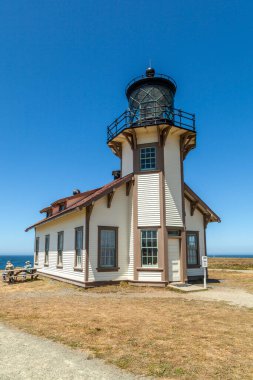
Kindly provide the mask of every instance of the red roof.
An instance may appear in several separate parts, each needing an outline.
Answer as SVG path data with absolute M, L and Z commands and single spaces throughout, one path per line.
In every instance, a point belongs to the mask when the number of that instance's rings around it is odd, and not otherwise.
M 45 223 L 63 215 L 75 210 L 83 208 L 88 206 L 105 195 L 109 193 L 115 188 L 119 187 L 123 184 L 131 180 L 134 175 L 131 173 L 124 177 L 115 180 L 103 186 L 103 187 L 78 194 L 79 196 L 74 204 L 72 204 L 68 207 L 62 211 L 58 212 L 53 215 L 43 219 L 25 229 L 26 232 L 33 228 L 37 226 Z M 70 197 L 63 198 L 59 201 L 63 202 L 65 200 L 76 197 L 72 196 Z M 58 204 L 59 200 L 51 204 Z M 49 208 L 45 208 L 45 210 Z

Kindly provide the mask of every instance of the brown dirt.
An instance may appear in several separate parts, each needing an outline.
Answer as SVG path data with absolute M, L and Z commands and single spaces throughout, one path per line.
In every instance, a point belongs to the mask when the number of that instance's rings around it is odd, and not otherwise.
M 253 270 L 253 259 L 251 258 L 209 258 L 208 260 L 209 268 L 212 269 L 224 269 L 243 270 Z
M 37 281 L 14 285 L 0 284 L 0 300 L 1 304 L 0 319 L 27 332 L 45 337 L 58 342 L 93 353 L 98 357 L 134 373 L 148 375 L 165 379 L 252 379 L 253 375 L 253 313 L 251 309 L 233 307 L 221 302 L 206 302 L 185 297 L 165 289 L 134 288 L 129 286 L 104 287 L 98 289 L 86 290 L 47 279 L 42 279 Z

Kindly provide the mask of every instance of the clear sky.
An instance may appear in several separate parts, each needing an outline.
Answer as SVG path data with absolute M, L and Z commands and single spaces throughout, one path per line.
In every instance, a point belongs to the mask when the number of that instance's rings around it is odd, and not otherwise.
M 185 164 L 185 180 L 222 219 L 222 223 L 209 225 L 207 235 L 209 252 L 253 252 L 252 214 L 253 161 L 252 150 L 253 128 L 252 118 L 253 84 L 253 20 L 253 2 L 228 0 L 143 1 L 53 0 L 1 0 L 0 5 L 0 164 L 1 182 L 0 252 L 32 252 L 34 234 L 23 232 L 26 227 L 41 218 L 39 210 L 59 198 L 69 195 L 75 187 L 84 191 L 111 181 L 111 171 L 119 167 L 119 161 L 106 146 L 106 126 L 125 110 L 127 106 L 124 90 L 127 83 L 133 77 L 144 73 L 150 59 L 157 72 L 171 75 L 179 85 L 174 105 L 187 111 L 196 113 L 198 135 L 197 148 L 188 155 Z

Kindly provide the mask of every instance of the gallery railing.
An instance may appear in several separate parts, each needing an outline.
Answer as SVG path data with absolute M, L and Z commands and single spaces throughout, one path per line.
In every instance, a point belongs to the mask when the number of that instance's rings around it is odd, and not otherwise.
M 127 110 L 120 115 L 116 120 L 107 127 L 107 142 L 109 142 L 126 129 L 153 125 L 166 124 L 173 125 L 180 128 L 188 130 L 195 131 L 195 115 L 184 111 L 183 110 L 161 105 L 149 106 L 132 110 Z

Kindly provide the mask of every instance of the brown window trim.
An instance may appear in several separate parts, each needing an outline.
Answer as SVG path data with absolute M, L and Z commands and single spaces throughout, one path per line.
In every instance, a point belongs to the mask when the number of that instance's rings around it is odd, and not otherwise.
M 106 226 L 98 226 L 98 247 L 97 262 L 97 266 L 96 270 L 99 272 L 104 272 L 117 271 L 121 268 L 118 267 L 118 227 Z M 116 239 L 115 246 L 115 251 L 116 249 L 115 258 L 115 266 L 113 267 L 101 267 L 100 264 L 100 253 L 101 249 L 100 244 L 101 230 L 111 230 L 115 231 L 115 241 Z
M 164 270 L 163 268 L 153 267 L 139 267 L 138 266 L 137 271 L 142 272 L 150 271 L 151 272 L 163 272 Z
M 186 231 L 186 248 L 187 264 L 187 268 L 191 269 L 192 268 L 199 268 L 201 267 L 200 262 L 200 257 L 199 240 L 199 231 Z M 195 234 L 197 237 L 197 264 L 192 264 L 194 265 L 188 264 L 188 252 L 187 239 L 187 235 L 192 235 L 190 234 Z
M 80 226 L 75 228 L 75 252 L 74 267 L 74 271 L 83 271 L 83 260 L 82 260 L 80 268 L 78 265 L 77 267 L 77 247 L 76 249 L 77 245 L 77 231 L 80 230 L 82 231 L 82 236 L 81 251 L 83 251 L 83 226 Z
M 63 265 L 61 265 L 57 264 L 56 267 L 58 269 L 63 269 Z
M 145 226 L 137 226 L 138 229 L 143 230 L 157 230 L 161 228 L 161 225 L 157 225 L 159 226 L 151 226 L 153 227 Z
M 117 271 L 121 268 L 119 267 L 108 267 L 110 268 L 104 267 L 106 268 L 101 267 L 100 268 L 96 268 L 97 272 L 108 272 Z
M 133 156 L 134 168 L 134 173 L 139 174 L 144 174 L 157 173 L 164 170 L 164 163 L 163 156 L 164 156 L 163 152 L 163 147 L 159 146 L 159 142 L 156 142 L 152 143 L 138 144 L 136 148 L 133 153 L 134 157 Z M 156 168 L 153 170 L 141 170 L 140 165 L 140 149 L 142 148 L 146 148 L 148 147 L 155 147 L 156 149 Z

